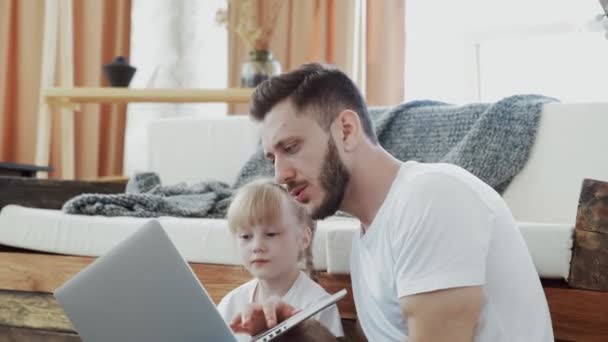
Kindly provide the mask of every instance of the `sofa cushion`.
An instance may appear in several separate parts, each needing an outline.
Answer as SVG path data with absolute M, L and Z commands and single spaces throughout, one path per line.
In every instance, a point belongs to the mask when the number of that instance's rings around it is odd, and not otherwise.
M 98 256 L 102 255 L 145 223 L 148 219 L 129 217 L 113 217 L 74 215 L 65 214 L 58 210 L 40 209 L 10 205 L 3 208 L 0 214 L 0 244 L 54 253 L 85 256 Z M 205 219 L 162 217 L 159 220 L 178 249 L 187 260 L 193 262 L 233 265 L 240 265 L 233 238 L 224 219 Z M 568 276 L 571 253 L 573 225 L 559 224 L 518 223 L 540 276 L 547 278 L 564 278 Z M 314 267 L 318 270 L 326 270 L 330 273 L 349 273 L 349 264 L 351 245 L 354 234 L 358 234 L 360 225 L 356 219 L 342 217 L 333 217 L 318 222 L 313 248 Z
M 210 115 L 205 117 L 166 119 L 156 120 L 148 125 L 148 140 L 149 166 L 147 171 L 153 171 L 158 173 L 163 184 L 175 184 L 181 182 L 191 183 L 210 180 L 225 182 L 229 184 L 233 183 L 240 169 L 246 161 L 254 152 L 258 142 L 258 126 L 245 116 Z
M 581 186 L 584 178 L 608 180 L 608 166 L 606 132 L 608 125 L 608 103 L 550 103 L 544 105 L 537 136 L 528 161 L 521 172 L 515 177 L 503 196 L 518 221 L 574 224 Z

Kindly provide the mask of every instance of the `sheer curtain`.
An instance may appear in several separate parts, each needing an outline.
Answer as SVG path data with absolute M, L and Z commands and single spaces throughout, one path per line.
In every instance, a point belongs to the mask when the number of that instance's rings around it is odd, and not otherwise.
M 131 57 L 130 63 L 138 69 L 131 84 L 131 88 L 225 88 L 227 84 L 227 30 L 214 22 L 217 9 L 226 6 L 225 0 L 133 0 L 132 6 Z M 226 113 L 226 104 L 129 104 L 128 108 L 124 162 L 124 174 L 128 175 L 148 169 L 148 157 L 146 153 L 147 126 L 151 121 L 163 118 L 217 114 Z

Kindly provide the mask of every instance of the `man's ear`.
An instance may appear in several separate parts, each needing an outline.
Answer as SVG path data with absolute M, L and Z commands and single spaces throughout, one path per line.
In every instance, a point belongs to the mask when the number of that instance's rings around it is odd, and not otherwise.
M 362 130 L 361 122 L 357 113 L 348 109 L 346 109 L 339 113 L 336 119 L 335 123 L 338 136 L 342 142 L 343 147 L 345 151 L 349 152 L 355 149 L 358 144 Z

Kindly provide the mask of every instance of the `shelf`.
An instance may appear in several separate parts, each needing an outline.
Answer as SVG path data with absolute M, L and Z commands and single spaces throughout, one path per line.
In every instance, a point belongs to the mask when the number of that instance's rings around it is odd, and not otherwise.
M 119 103 L 142 102 L 171 103 L 223 102 L 228 103 L 248 103 L 253 92 L 253 88 L 204 89 L 167 89 L 157 88 L 143 89 L 108 87 L 77 87 L 75 88 L 50 88 L 46 90 L 44 95 L 45 101 L 49 104 L 67 105 L 81 103 Z
M 36 162 L 41 165 L 49 163 L 51 127 L 51 112 L 50 107 L 61 107 L 62 119 L 62 137 L 61 141 L 63 178 L 68 179 L 73 179 L 75 170 L 74 165 L 74 112 L 79 112 L 83 103 L 114 103 L 121 104 L 137 102 L 160 103 L 202 103 L 209 102 L 232 103 L 249 103 L 254 88 L 201 89 L 171 88 L 148 88 L 144 89 L 113 87 L 75 87 L 65 88 L 58 87 L 46 89 L 43 94 L 44 101 L 41 105 L 38 128 L 36 154 Z

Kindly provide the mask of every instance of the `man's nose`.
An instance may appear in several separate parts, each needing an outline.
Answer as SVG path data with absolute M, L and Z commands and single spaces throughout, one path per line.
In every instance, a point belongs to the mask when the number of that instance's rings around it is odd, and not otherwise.
M 274 165 L 275 171 L 275 181 L 279 184 L 284 184 L 291 180 L 295 178 L 296 174 L 295 169 L 285 160 L 281 158 L 277 158 Z

